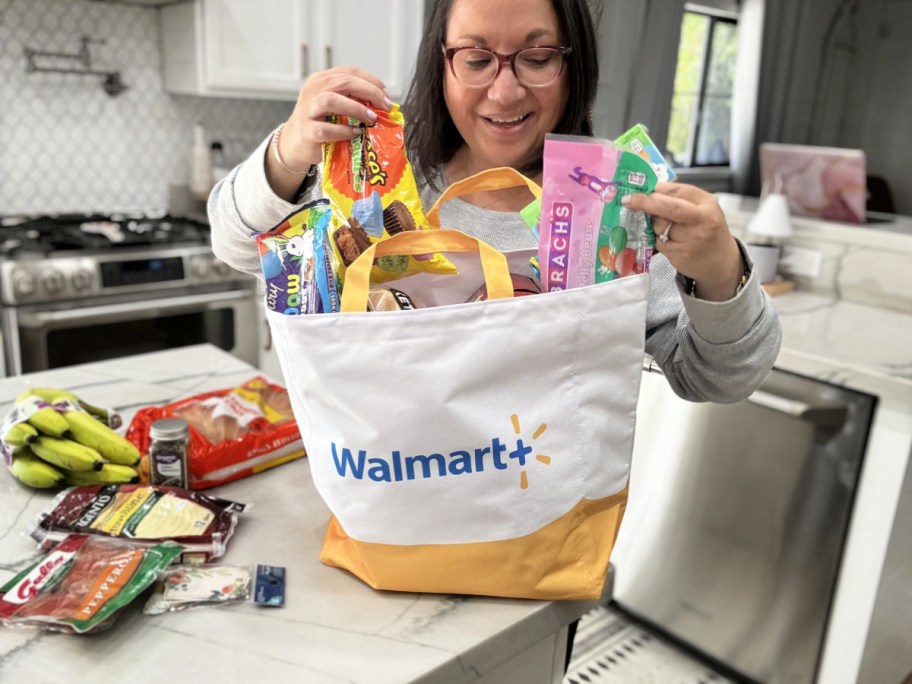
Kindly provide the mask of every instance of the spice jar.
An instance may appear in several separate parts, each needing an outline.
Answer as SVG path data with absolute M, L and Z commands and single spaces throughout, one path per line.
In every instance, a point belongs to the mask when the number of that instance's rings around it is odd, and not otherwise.
M 189 436 L 188 423 L 182 418 L 165 418 L 154 421 L 150 427 L 150 444 L 149 453 L 150 477 L 153 484 L 166 485 L 186 488 L 189 487 L 187 463 L 188 459 Z

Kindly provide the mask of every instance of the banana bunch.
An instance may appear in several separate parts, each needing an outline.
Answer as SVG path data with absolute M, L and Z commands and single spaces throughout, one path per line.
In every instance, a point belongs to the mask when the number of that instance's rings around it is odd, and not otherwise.
M 84 402 L 72 393 L 52 388 L 35 388 L 27 391 L 17 398 L 15 407 L 0 426 L 0 448 L 13 476 L 24 484 L 38 489 L 93 484 L 110 484 L 135 482 L 139 480 L 140 453 L 131 442 L 113 430 L 121 424 L 116 414 Z

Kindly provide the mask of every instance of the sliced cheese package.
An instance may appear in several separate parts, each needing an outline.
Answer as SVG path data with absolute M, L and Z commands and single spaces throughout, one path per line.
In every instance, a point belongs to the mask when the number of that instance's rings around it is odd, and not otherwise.
M 183 562 L 199 560 L 208 561 L 221 557 L 236 526 L 239 514 L 246 509 L 247 505 L 180 488 L 156 485 L 118 484 L 81 486 L 65 490 L 56 497 L 51 509 L 40 514 L 31 534 L 45 551 L 71 533 L 124 539 L 140 545 L 152 545 L 168 540 L 176 542 L 184 547 Z

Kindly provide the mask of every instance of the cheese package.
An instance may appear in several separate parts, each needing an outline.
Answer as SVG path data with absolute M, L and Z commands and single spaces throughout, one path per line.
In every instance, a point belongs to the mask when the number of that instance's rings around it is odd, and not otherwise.
M 246 505 L 174 487 L 155 485 L 118 484 L 80 486 L 63 491 L 55 498 L 52 508 L 40 515 L 30 535 L 46 550 L 71 533 L 130 540 L 139 545 L 150 545 L 169 540 L 181 544 L 186 555 L 209 561 L 222 556 L 237 524 L 238 514 L 246 510 Z

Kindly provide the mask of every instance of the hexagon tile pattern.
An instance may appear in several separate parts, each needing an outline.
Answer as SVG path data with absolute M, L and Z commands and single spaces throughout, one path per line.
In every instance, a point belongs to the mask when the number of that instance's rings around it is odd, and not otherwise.
M 170 185 L 187 185 L 189 174 L 189 155 L 195 122 L 203 122 L 210 140 L 221 140 L 232 165 L 246 157 L 267 134 L 290 114 L 293 103 L 174 95 L 163 91 L 158 13 L 153 7 L 71 0 L 4 0 L 0 5 L 0 215 L 133 210 L 157 211 L 167 209 Z M 129 89 L 114 98 L 103 92 L 101 77 L 50 73 L 26 73 L 24 49 L 79 54 L 82 34 L 92 38 L 89 48 L 93 68 L 119 72 Z M 74 61 L 64 61 L 59 66 L 74 66 Z

